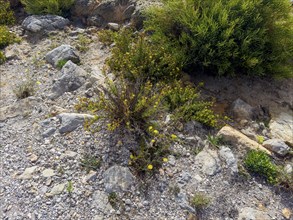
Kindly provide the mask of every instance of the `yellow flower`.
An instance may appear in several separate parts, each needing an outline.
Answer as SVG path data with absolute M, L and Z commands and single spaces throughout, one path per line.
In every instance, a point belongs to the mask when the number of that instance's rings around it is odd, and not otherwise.
M 152 170 L 153 169 L 153 165 L 151 164 L 150 163 L 147 167 L 147 169 Z
M 168 158 L 163 158 L 163 162 L 168 162 Z
M 149 126 L 149 131 L 152 131 L 153 127 L 151 126 Z
M 134 157 L 131 153 L 130 158 L 130 159 L 134 159 Z
M 152 138 L 151 143 L 155 143 L 155 140 L 153 139 Z
M 37 85 L 41 85 L 41 82 L 39 81 L 36 82 Z
M 158 130 L 154 130 L 153 133 L 157 135 L 158 134 L 159 134 Z
M 177 137 L 175 134 L 171 134 L 171 138 L 174 140 L 178 138 Z

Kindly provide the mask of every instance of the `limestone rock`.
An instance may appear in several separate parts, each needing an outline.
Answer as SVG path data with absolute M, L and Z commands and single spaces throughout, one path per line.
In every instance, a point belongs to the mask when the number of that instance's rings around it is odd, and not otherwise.
M 222 147 L 219 152 L 220 157 L 225 160 L 226 164 L 228 169 L 230 169 L 232 173 L 236 173 L 238 172 L 238 168 L 237 161 L 233 153 L 230 148 L 226 147 Z
M 281 156 L 285 156 L 289 151 L 290 150 L 289 146 L 282 141 L 283 140 L 277 139 L 271 139 L 267 140 L 263 142 L 263 146 L 270 150 L 271 151 Z
M 97 209 L 104 213 L 110 212 L 110 211 L 114 209 L 112 207 L 108 201 L 108 197 L 107 193 L 106 193 L 102 191 L 96 191 L 93 195 L 93 199 L 92 208 Z
M 271 152 L 255 141 L 252 140 L 237 130 L 233 128 L 230 126 L 225 126 L 218 132 L 217 136 L 222 136 L 224 140 L 229 142 L 235 146 L 241 145 L 247 148 L 256 150 L 258 149 L 263 151 L 270 155 L 271 155 Z
M 232 105 L 232 112 L 234 116 L 238 119 L 252 119 L 253 115 L 253 107 L 249 105 L 249 104 L 238 98 L 238 99 L 233 102 Z
M 73 47 L 69 45 L 64 44 L 54 49 L 46 54 L 46 61 L 51 64 L 55 67 L 57 67 L 59 61 L 66 61 L 70 60 L 75 63 L 79 63 L 80 61 L 80 59 L 77 53 Z
M 293 145 L 293 115 L 284 112 L 276 116 L 273 116 L 270 122 L 269 126 L 271 133 L 271 138 L 281 139 L 282 140 L 289 143 L 292 147 Z
M 66 185 L 66 183 L 62 183 L 62 184 L 55 185 L 48 194 L 47 192 L 46 195 L 46 196 L 50 197 L 61 194 L 64 190 Z
M 211 176 L 221 171 L 220 161 L 218 155 L 216 151 L 205 149 L 195 156 L 195 165 L 200 167 L 204 174 Z
M 94 116 L 86 114 L 68 113 L 61 113 L 63 114 L 59 114 L 58 117 L 61 123 L 61 127 L 59 128 L 59 132 L 61 133 L 65 133 L 70 132 L 74 130 L 78 127 L 82 125 L 86 119 L 93 119 L 94 117 Z
M 81 68 L 69 60 L 63 67 L 61 71 L 63 74 L 60 78 L 55 81 L 51 90 L 53 92 L 49 95 L 51 99 L 55 99 L 59 97 L 65 93 L 66 92 L 71 92 L 76 90 L 82 86 L 85 82 L 85 78 L 86 72 Z
M 55 173 L 53 169 L 46 169 L 42 171 L 42 176 L 45 177 L 51 177 L 55 175 Z
M 27 168 L 26 168 L 24 172 L 17 178 L 21 179 L 31 179 L 33 174 L 36 170 L 38 167 L 39 166 L 35 166 Z
M 27 17 L 22 23 L 22 27 L 26 30 L 35 33 L 43 33 L 56 30 L 59 29 L 63 29 L 70 23 L 69 20 L 64 18 L 60 16 L 52 15 L 34 15 Z
M 239 215 L 238 220 L 269 220 L 271 219 L 269 215 L 262 211 L 257 210 L 249 207 L 244 207 L 246 208 L 241 209 Z
M 113 192 L 118 191 L 118 192 L 122 191 L 126 191 L 129 190 L 132 185 L 133 185 L 135 178 L 130 171 L 129 168 L 115 165 L 106 170 L 103 176 L 104 177 L 104 181 L 105 187 L 107 192 Z

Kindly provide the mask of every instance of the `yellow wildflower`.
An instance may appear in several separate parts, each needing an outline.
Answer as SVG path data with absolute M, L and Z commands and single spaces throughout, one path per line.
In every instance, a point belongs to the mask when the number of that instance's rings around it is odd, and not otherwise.
M 134 159 L 134 157 L 131 153 L 130 158 L 130 159 Z
M 163 162 L 168 162 L 168 158 L 163 158 Z
M 158 134 L 159 134 L 158 130 L 154 130 L 153 133 L 157 135 Z
M 178 138 L 177 137 L 175 134 L 171 134 L 171 138 L 174 140 Z
M 152 131 L 153 127 L 151 126 L 149 126 L 149 131 Z
M 153 169 L 153 165 L 151 164 L 150 163 L 147 167 L 147 169 L 152 170 Z
M 152 138 L 151 143 L 155 143 L 155 140 L 153 139 Z

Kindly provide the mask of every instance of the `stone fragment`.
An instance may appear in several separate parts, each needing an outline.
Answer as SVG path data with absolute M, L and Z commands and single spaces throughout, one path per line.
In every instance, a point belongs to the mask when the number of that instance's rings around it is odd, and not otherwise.
M 33 174 L 36 170 L 38 167 L 39 166 L 31 166 L 33 167 L 26 168 L 24 172 L 17 178 L 21 179 L 31 179 Z
M 42 171 L 42 176 L 48 178 L 46 177 L 51 177 L 55 175 L 55 173 L 53 169 L 46 169 Z
M 271 152 L 255 141 L 252 140 L 237 130 L 235 129 L 230 126 L 225 126 L 218 132 L 217 136 L 222 136 L 224 140 L 225 141 L 229 142 L 235 146 L 237 146 L 239 145 L 249 149 L 260 150 L 261 150 L 265 152 L 270 155 L 271 155 Z
M 102 191 L 99 191 L 99 190 L 95 192 L 94 193 L 92 197 L 93 198 L 92 207 L 94 209 L 96 209 L 102 212 L 103 213 L 107 213 L 113 210 L 113 209 L 108 200 L 108 194 Z
M 282 213 L 285 218 L 286 219 L 290 220 L 290 219 L 292 215 L 292 213 L 290 209 L 286 208 L 285 207 L 282 211 Z
M 111 193 L 112 192 L 120 192 L 129 190 L 132 185 L 134 184 L 135 178 L 130 171 L 129 168 L 115 165 L 106 170 L 103 176 L 104 184 L 107 192 Z
M 66 183 L 62 183 L 62 184 L 55 185 L 48 194 L 47 192 L 46 195 L 48 197 L 50 197 L 61 194 L 64 190 L 66 185 Z
M 31 154 L 29 158 L 29 160 L 33 163 L 34 163 L 38 160 L 38 156 L 34 154 Z
M 252 119 L 253 115 L 253 107 L 248 104 L 242 100 L 238 98 L 238 99 L 233 102 L 232 105 L 232 113 L 235 117 L 236 118 L 241 120 L 242 119 Z

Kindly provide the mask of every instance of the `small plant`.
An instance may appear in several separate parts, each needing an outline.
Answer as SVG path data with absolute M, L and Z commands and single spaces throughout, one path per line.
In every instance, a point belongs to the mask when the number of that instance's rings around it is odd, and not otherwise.
M 25 7 L 25 9 L 27 13 L 39 15 L 40 14 L 48 14 L 61 15 L 66 16 L 74 2 L 74 0 L 48 0 L 50 1 L 44 0 L 21 0 L 21 2 Z
M 63 60 L 59 60 L 57 64 L 57 68 L 60 69 L 62 69 L 65 64 L 66 64 L 68 60 L 67 60 L 61 59 Z
M 79 51 L 84 52 L 85 52 L 89 50 L 89 45 L 92 41 L 88 36 L 81 34 L 79 34 L 78 37 L 77 45 L 76 47 Z
M 188 122 L 189 121 L 194 120 L 211 127 L 216 127 L 220 120 L 220 116 L 215 114 L 211 108 L 214 103 L 201 100 L 199 90 L 198 92 L 198 87 L 194 87 L 190 85 L 183 85 L 180 81 L 176 81 L 171 87 L 168 91 L 165 97 L 165 103 L 169 110 L 173 115 L 175 120 L 180 120 L 184 122 Z
M 0 49 L 3 49 L 10 44 L 14 43 L 16 39 L 15 35 L 14 35 L 8 31 L 10 30 L 5 26 L 0 26 L 0 34 L 1 32 L 0 39 Z
M 251 172 L 265 178 L 269 183 L 276 184 L 277 182 L 278 177 L 279 173 L 278 168 L 271 160 L 269 156 L 264 152 L 259 150 L 252 150 L 250 151 L 249 151 L 244 160 L 244 164 L 247 169 Z
M 257 142 L 260 144 L 264 144 L 263 143 L 265 140 L 264 136 L 257 135 L 256 138 L 257 138 Z
M 194 208 L 198 210 L 200 210 L 206 207 L 210 203 L 210 199 L 203 193 L 195 193 L 195 194 L 190 200 L 190 205 Z
M 213 146 L 218 148 L 223 142 L 223 137 L 221 136 L 214 136 L 209 134 L 207 137 L 208 142 Z
M 27 79 L 15 87 L 15 89 L 13 91 L 16 96 L 18 99 L 22 99 L 26 98 L 35 94 L 35 81 L 31 79 Z
M 88 173 L 92 170 L 98 170 L 101 165 L 101 159 L 91 155 L 86 154 L 81 161 L 81 165 L 84 169 L 85 167 L 86 172 Z
M 117 209 L 119 204 L 117 203 L 119 203 L 119 199 L 117 194 L 115 192 L 111 192 L 108 196 L 108 201 L 113 208 L 116 209 Z
M 6 58 L 2 51 L 0 51 L 0 65 L 4 63 L 6 60 Z
M 9 1 L 1 0 L 0 1 L 0 25 L 11 25 L 15 23 L 15 19 L 14 14 L 10 9 L 10 5 Z
M 112 45 L 110 44 L 114 43 L 115 39 L 117 36 L 117 32 L 115 32 L 111 30 L 102 30 L 98 32 L 99 40 L 102 43 L 107 46 Z
M 172 193 L 175 197 L 176 195 L 177 197 L 180 192 L 180 187 L 177 185 L 173 185 L 175 186 L 170 186 L 169 190 L 171 194 Z
M 73 185 L 72 181 L 68 181 L 67 188 L 66 189 L 69 194 L 71 194 L 73 191 Z

